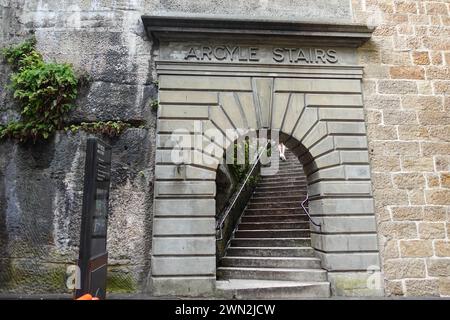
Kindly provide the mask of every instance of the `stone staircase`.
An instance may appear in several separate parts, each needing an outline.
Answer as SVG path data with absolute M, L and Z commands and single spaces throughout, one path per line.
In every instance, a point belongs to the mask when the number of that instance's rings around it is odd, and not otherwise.
M 301 165 L 296 157 L 286 149 L 287 160 L 279 163 L 280 169 L 276 175 L 262 176 L 243 214 L 225 255 L 221 260 L 217 273 L 217 294 L 227 298 L 247 299 L 252 298 L 283 298 L 330 297 L 330 285 L 327 279 L 327 272 L 320 267 L 320 260 L 315 255 L 311 245 L 309 221 L 301 206 L 301 202 L 306 198 L 306 179 Z

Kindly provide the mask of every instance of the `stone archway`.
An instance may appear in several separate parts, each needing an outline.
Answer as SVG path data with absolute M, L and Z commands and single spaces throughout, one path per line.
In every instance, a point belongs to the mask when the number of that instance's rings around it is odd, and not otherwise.
M 147 30 L 159 41 L 159 57 L 157 63 L 160 108 L 158 113 L 151 287 L 155 295 L 212 295 L 215 287 L 215 178 L 217 166 L 227 146 L 233 142 L 235 137 L 227 137 L 227 129 L 258 129 L 279 130 L 283 139 L 304 165 L 308 180 L 311 214 L 322 223 L 322 230 L 313 229 L 312 243 L 328 273 L 335 294 L 376 294 L 380 292 L 367 287 L 368 269 L 378 268 L 379 261 L 361 88 L 362 68 L 356 65 L 354 47 L 370 37 L 370 31 L 360 26 L 325 26 L 267 22 L 196 20 L 143 17 Z M 208 132 L 213 129 L 222 133 L 226 145 L 212 144 Z M 173 139 L 175 131 L 180 136 L 181 129 L 187 138 L 177 141 Z M 174 154 L 184 156 L 183 163 L 174 163 Z M 215 147 L 204 150 L 206 145 Z

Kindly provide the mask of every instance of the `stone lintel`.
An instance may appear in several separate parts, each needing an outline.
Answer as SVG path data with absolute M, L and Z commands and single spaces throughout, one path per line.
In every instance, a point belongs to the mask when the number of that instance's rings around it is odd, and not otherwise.
M 219 17 L 187 17 L 165 16 L 148 16 L 144 15 L 142 18 L 144 25 L 149 35 L 158 40 L 165 39 L 180 39 L 185 40 L 189 38 L 197 39 L 201 38 L 205 39 L 214 38 L 230 39 L 255 40 L 262 39 L 266 42 L 273 43 L 274 40 L 279 43 L 297 41 L 306 41 L 309 43 L 325 43 L 335 46 L 357 47 L 369 40 L 374 29 L 365 25 L 357 24 L 331 24 L 304 22 L 296 22 L 284 20 L 258 19 L 242 19 Z

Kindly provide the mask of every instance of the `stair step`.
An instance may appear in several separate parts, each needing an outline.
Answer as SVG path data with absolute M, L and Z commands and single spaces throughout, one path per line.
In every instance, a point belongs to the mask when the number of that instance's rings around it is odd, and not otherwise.
M 220 280 L 216 282 L 216 291 L 218 296 L 225 299 L 284 299 L 288 298 L 292 299 L 307 298 L 326 298 L 330 297 L 330 286 L 329 282 L 309 282 L 287 281 L 260 280 L 230 279 L 228 280 Z
M 226 255 L 229 256 L 244 256 L 248 257 L 250 256 L 261 257 L 315 257 L 314 249 L 309 246 L 305 247 L 228 247 Z
M 239 224 L 239 230 L 269 230 L 276 229 L 274 230 L 283 229 L 308 229 L 310 228 L 309 221 L 294 223 L 288 222 L 275 222 L 277 223 L 271 222 L 270 223 L 264 222 L 242 223 Z
M 298 206 L 294 208 L 271 208 L 251 209 L 245 209 L 244 214 L 245 215 L 275 215 L 280 214 L 284 215 L 289 214 L 306 215 L 301 206 Z M 308 205 L 304 207 L 308 208 Z
M 242 222 L 294 222 L 296 223 L 301 222 L 308 221 L 308 217 L 305 215 L 294 215 L 290 214 L 284 215 L 278 214 L 280 215 L 246 215 L 242 216 L 241 221 Z
M 306 186 L 307 182 L 306 178 L 291 178 L 287 177 L 279 178 L 274 178 L 262 177 L 258 184 L 258 186 L 271 186 L 276 185 L 280 186 L 288 185 L 305 184 Z
M 260 197 L 256 197 L 252 196 L 252 197 L 249 201 L 250 205 L 255 204 L 264 203 L 273 205 L 277 204 L 273 202 L 297 202 L 296 206 L 300 206 L 300 203 L 305 200 L 306 196 L 307 195 L 296 195 L 284 196 L 280 196 L 270 195 L 272 196 Z
M 269 191 L 265 191 L 255 190 L 255 191 L 252 196 L 254 198 L 279 198 L 283 199 L 287 197 L 290 197 L 305 198 L 307 193 L 305 189 L 294 189 L 292 190 L 283 190 Z
M 304 199 L 305 198 L 301 199 L 294 199 L 294 201 L 285 201 L 271 202 L 255 201 L 251 200 L 249 204 L 247 206 L 248 209 L 257 209 L 278 208 L 284 208 L 288 207 L 293 208 L 301 208 L 301 203 Z
M 307 189 L 307 185 L 305 184 L 290 185 L 282 184 L 278 185 L 280 186 L 262 186 L 258 185 L 255 190 L 255 193 L 264 192 L 292 192 L 298 191 L 305 192 L 306 194 Z
M 265 180 L 278 179 L 286 177 L 289 178 L 305 178 L 306 180 L 306 176 L 305 173 L 301 170 L 288 170 L 281 172 L 279 171 L 275 173 L 267 174 L 261 174 L 261 175 L 264 181 Z
M 220 264 L 225 267 L 246 267 L 269 268 L 286 268 L 309 269 L 315 269 L 320 268 L 320 259 L 312 257 L 234 257 L 226 256 L 221 259 Z
M 263 230 L 242 230 L 239 228 L 234 235 L 237 238 L 243 238 L 241 239 L 248 238 L 293 238 L 310 237 L 310 229 L 285 229 L 269 230 L 271 229 Z
M 250 279 L 273 280 L 284 280 L 305 281 L 312 282 L 316 281 L 323 282 L 327 281 L 327 274 L 325 270 L 317 269 L 292 269 L 270 268 L 255 268 L 233 267 L 219 267 L 217 270 L 217 275 L 218 279 Z
M 231 240 L 231 246 L 240 247 L 300 247 L 311 246 L 311 239 L 308 237 L 297 237 L 295 238 L 235 238 Z

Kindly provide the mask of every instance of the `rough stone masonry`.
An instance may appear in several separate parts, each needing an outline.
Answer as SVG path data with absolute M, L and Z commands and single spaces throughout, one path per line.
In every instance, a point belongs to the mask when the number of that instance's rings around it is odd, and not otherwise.
M 141 15 L 169 15 L 192 16 L 218 14 L 225 17 L 265 17 L 281 19 L 333 23 L 356 22 L 376 26 L 372 39 L 359 49 L 359 63 L 364 66 L 363 88 L 380 251 L 386 296 L 450 296 L 450 14 L 448 1 L 347 0 L 294 2 L 287 0 L 213 1 L 111 0 L 65 1 L 43 0 L 1 0 L 0 5 L 0 46 L 21 42 L 33 31 L 45 59 L 72 63 L 76 70 L 88 73 L 93 80 L 81 92 L 70 121 L 121 120 L 136 124 L 119 138 L 110 141 L 113 147 L 112 190 L 108 246 L 110 254 L 109 290 L 117 292 L 146 292 L 150 266 L 152 230 L 155 129 L 155 116 L 148 104 L 158 97 L 155 81 L 154 58 L 158 53 L 143 29 Z M 9 142 L 0 143 L 0 291 L 23 293 L 65 293 L 66 266 L 77 258 L 84 159 L 85 133 L 67 134 L 61 131 L 50 141 L 42 144 L 22 146 Z M 5 88 L 10 71 L 3 62 L 0 66 L 0 123 L 4 124 L 18 116 L 11 94 Z

